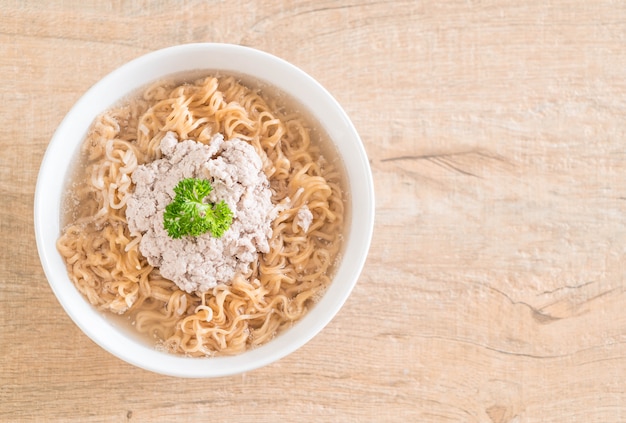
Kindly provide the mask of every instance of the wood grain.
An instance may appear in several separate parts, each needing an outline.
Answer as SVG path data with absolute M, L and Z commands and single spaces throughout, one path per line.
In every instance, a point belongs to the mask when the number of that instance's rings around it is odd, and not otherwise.
M 212 421 L 463 422 L 508 423 L 537 422 L 616 422 L 626 420 L 626 265 L 626 148 L 626 3 L 613 1 L 557 0 L 540 1 L 306 1 L 169 1 L 0 1 L 0 171 L 0 243 L 0 421 Z M 377 200 L 376 230 L 367 264 L 352 296 L 332 323 L 306 346 L 275 364 L 238 376 L 209 380 L 183 380 L 156 375 L 131 367 L 97 347 L 67 317 L 51 292 L 39 263 L 32 226 L 32 202 L 39 164 L 56 126 L 83 92 L 112 69 L 148 51 L 176 44 L 202 41 L 242 44 L 268 51 L 296 64 L 321 82 L 345 107 L 362 137 L 373 168 Z

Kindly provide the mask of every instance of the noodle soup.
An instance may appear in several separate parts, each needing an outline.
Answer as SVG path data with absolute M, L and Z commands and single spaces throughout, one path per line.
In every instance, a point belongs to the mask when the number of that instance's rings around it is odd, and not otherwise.
M 201 76 L 194 72 L 152 85 L 99 116 L 93 124 L 83 144 L 65 194 L 62 228 L 57 247 L 65 261 L 70 278 L 82 295 L 94 306 L 125 322 L 137 334 L 163 351 L 190 356 L 234 355 L 265 343 L 306 314 L 328 287 L 342 244 L 347 216 L 343 165 L 324 132 L 296 102 L 249 78 L 215 73 Z M 251 150 L 254 161 L 258 156 L 260 184 L 267 187 L 271 210 L 261 216 L 268 225 L 268 231 L 260 232 L 245 243 L 252 259 L 241 266 L 241 238 L 250 233 L 250 228 L 240 231 L 221 251 L 237 250 L 231 257 L 238 267 L 231 278 L 211 284 L 183 285 L 187 272 L 180 276 L 183 282 L 166 277 L 165 260 L 150 259 L 145 241 L 153 235 L 129 225 L 129 206 L 139 191 L 137 171 L 162 167 L 160 161 L 169 159 L 164 143 L 173 139 L 179 144 L 167 147 L 173 149 L 189 140 L 202 145 L 193 148 L 213 152 L 210 160 L 224 161 L 228 154 L 223 146 L 243 142 L 238 148 Z M 210 233 L 199 237 L 183 236 L 179 253 L 204 242 L 217 244 Z M 203 167 L 204 176 L 217 186 L 230 177 L 212 174 Z M 250 198 L 245 193 L 230 202 L 233 209 Z M 230 231 L 237 226 L 245 213 L 237 208 Z M 154 216 L 163 211 L 156 202 Z M 216 257 L 203 257 L 201 262 L 211 262 Z M 248 210 L 259 209 L 254 202 Z

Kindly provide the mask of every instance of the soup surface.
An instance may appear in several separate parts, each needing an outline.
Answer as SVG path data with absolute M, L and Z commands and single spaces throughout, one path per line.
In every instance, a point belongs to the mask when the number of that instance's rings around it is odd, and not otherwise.
M 56 245 L 66 263 L 71 280 L 90 303 L 126 322 L 133 331 L 165 351 L 193 356 L 235 354 L 264 343 L 305 314 L 326 290 L 341 248 L 347 210 L 341 163 L 324 133 L 300 106 L 264 84 L 234 75 L 222 75 L 216 72 L 209 76 L 187 75 L 156 83 L 99 116 L 90 129 L 68 180 L 63 212 L 62 233 Z M 179 180 L 164 182 L 152 200 L 145 200 L 158 184 L 146 181 L 145 173 L 178 160 L 175 147 L 184 146 L 207 153 L 207 160 L 195 161 L 193 179 L 207 179 L 216 189 L 202 201 L 212 205 L 226 198 L 233 215 L 229 228 L 218 238 L 209 231 L 200 235 L 185 235 L 171 243 L 162 216 L 176 195 L 172 188 Z M 257 162 L 259 179 L 253 187 L 240 168 Z M 219 260 L 197 250 L 197 246 L 223 245 Z M 256 210 L 263 210 L 255 226 L 267 226 L 256 232 L 244 217 Z M 149 227 L 136 223 L 136 213 L 145 206 L 150 210 L 143 214 L 151 219 Z M 147 244 L 155 237 L 163 248 L 153 255 Z M 174 180 L 187 178 L 186 170 L 177 173 L 169 168 L 162 175 L 178 175 Z M 245 160 L 234 159 L 233 150 L 245 151 Z M 165 267 L 167 257 L 180 272 L 174 273 Z M 197 267 L 208 263 L 207 281 Z M 223 272 L 224 263 L 232 264 L 233 273 Z M 233 171 L 222 173 L 217 161 Z M 261 198 L 269 198 L 269 204 L 260 204 Z

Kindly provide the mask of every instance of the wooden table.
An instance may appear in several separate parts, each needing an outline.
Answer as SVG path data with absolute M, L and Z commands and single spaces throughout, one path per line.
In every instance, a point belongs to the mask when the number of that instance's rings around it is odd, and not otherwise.
M 626 422 L 626 3 L 618 1 L 559 0 L 529 1 L 271 1 L 126 1 L 21 2 L 0 1 L 0 197 L 0 421 L 100 421 L 403 422 Z M 241 44 L 268 51 L 301 67 L 328 88 L 350 114 L 370 156 L 377 194 L 376 229 L 368 261 L 352 296 L 328 327 L 303 348 L 279 362 L 242 375 L 210 380 L 186 380 L 156 375 L 128 365 L 96 346 L 67 317 L 49 288 L 38 259 L 33 230 L 33 194 L 39 165 L 55 127 L 83 92 L 114 68 L 151 50 L 182 43 L 208 41 Z

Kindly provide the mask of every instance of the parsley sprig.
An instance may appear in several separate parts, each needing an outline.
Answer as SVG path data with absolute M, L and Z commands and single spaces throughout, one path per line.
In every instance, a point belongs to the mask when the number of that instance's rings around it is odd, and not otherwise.
M 199 236 L 207 232 L 218 238 L 222 236 L 232 223 L 232 212 L 228 206 L 223 200 L 216 204 L 205 202 L 206 198 L 212 190 L 209 180 L 194 178 L 187 178 L 180 181 L 174 189 L 175 197 L 173 201 L 166 206 L 164 217 L 164 226 L 169 236 L 176 239 L 185 236 Z

